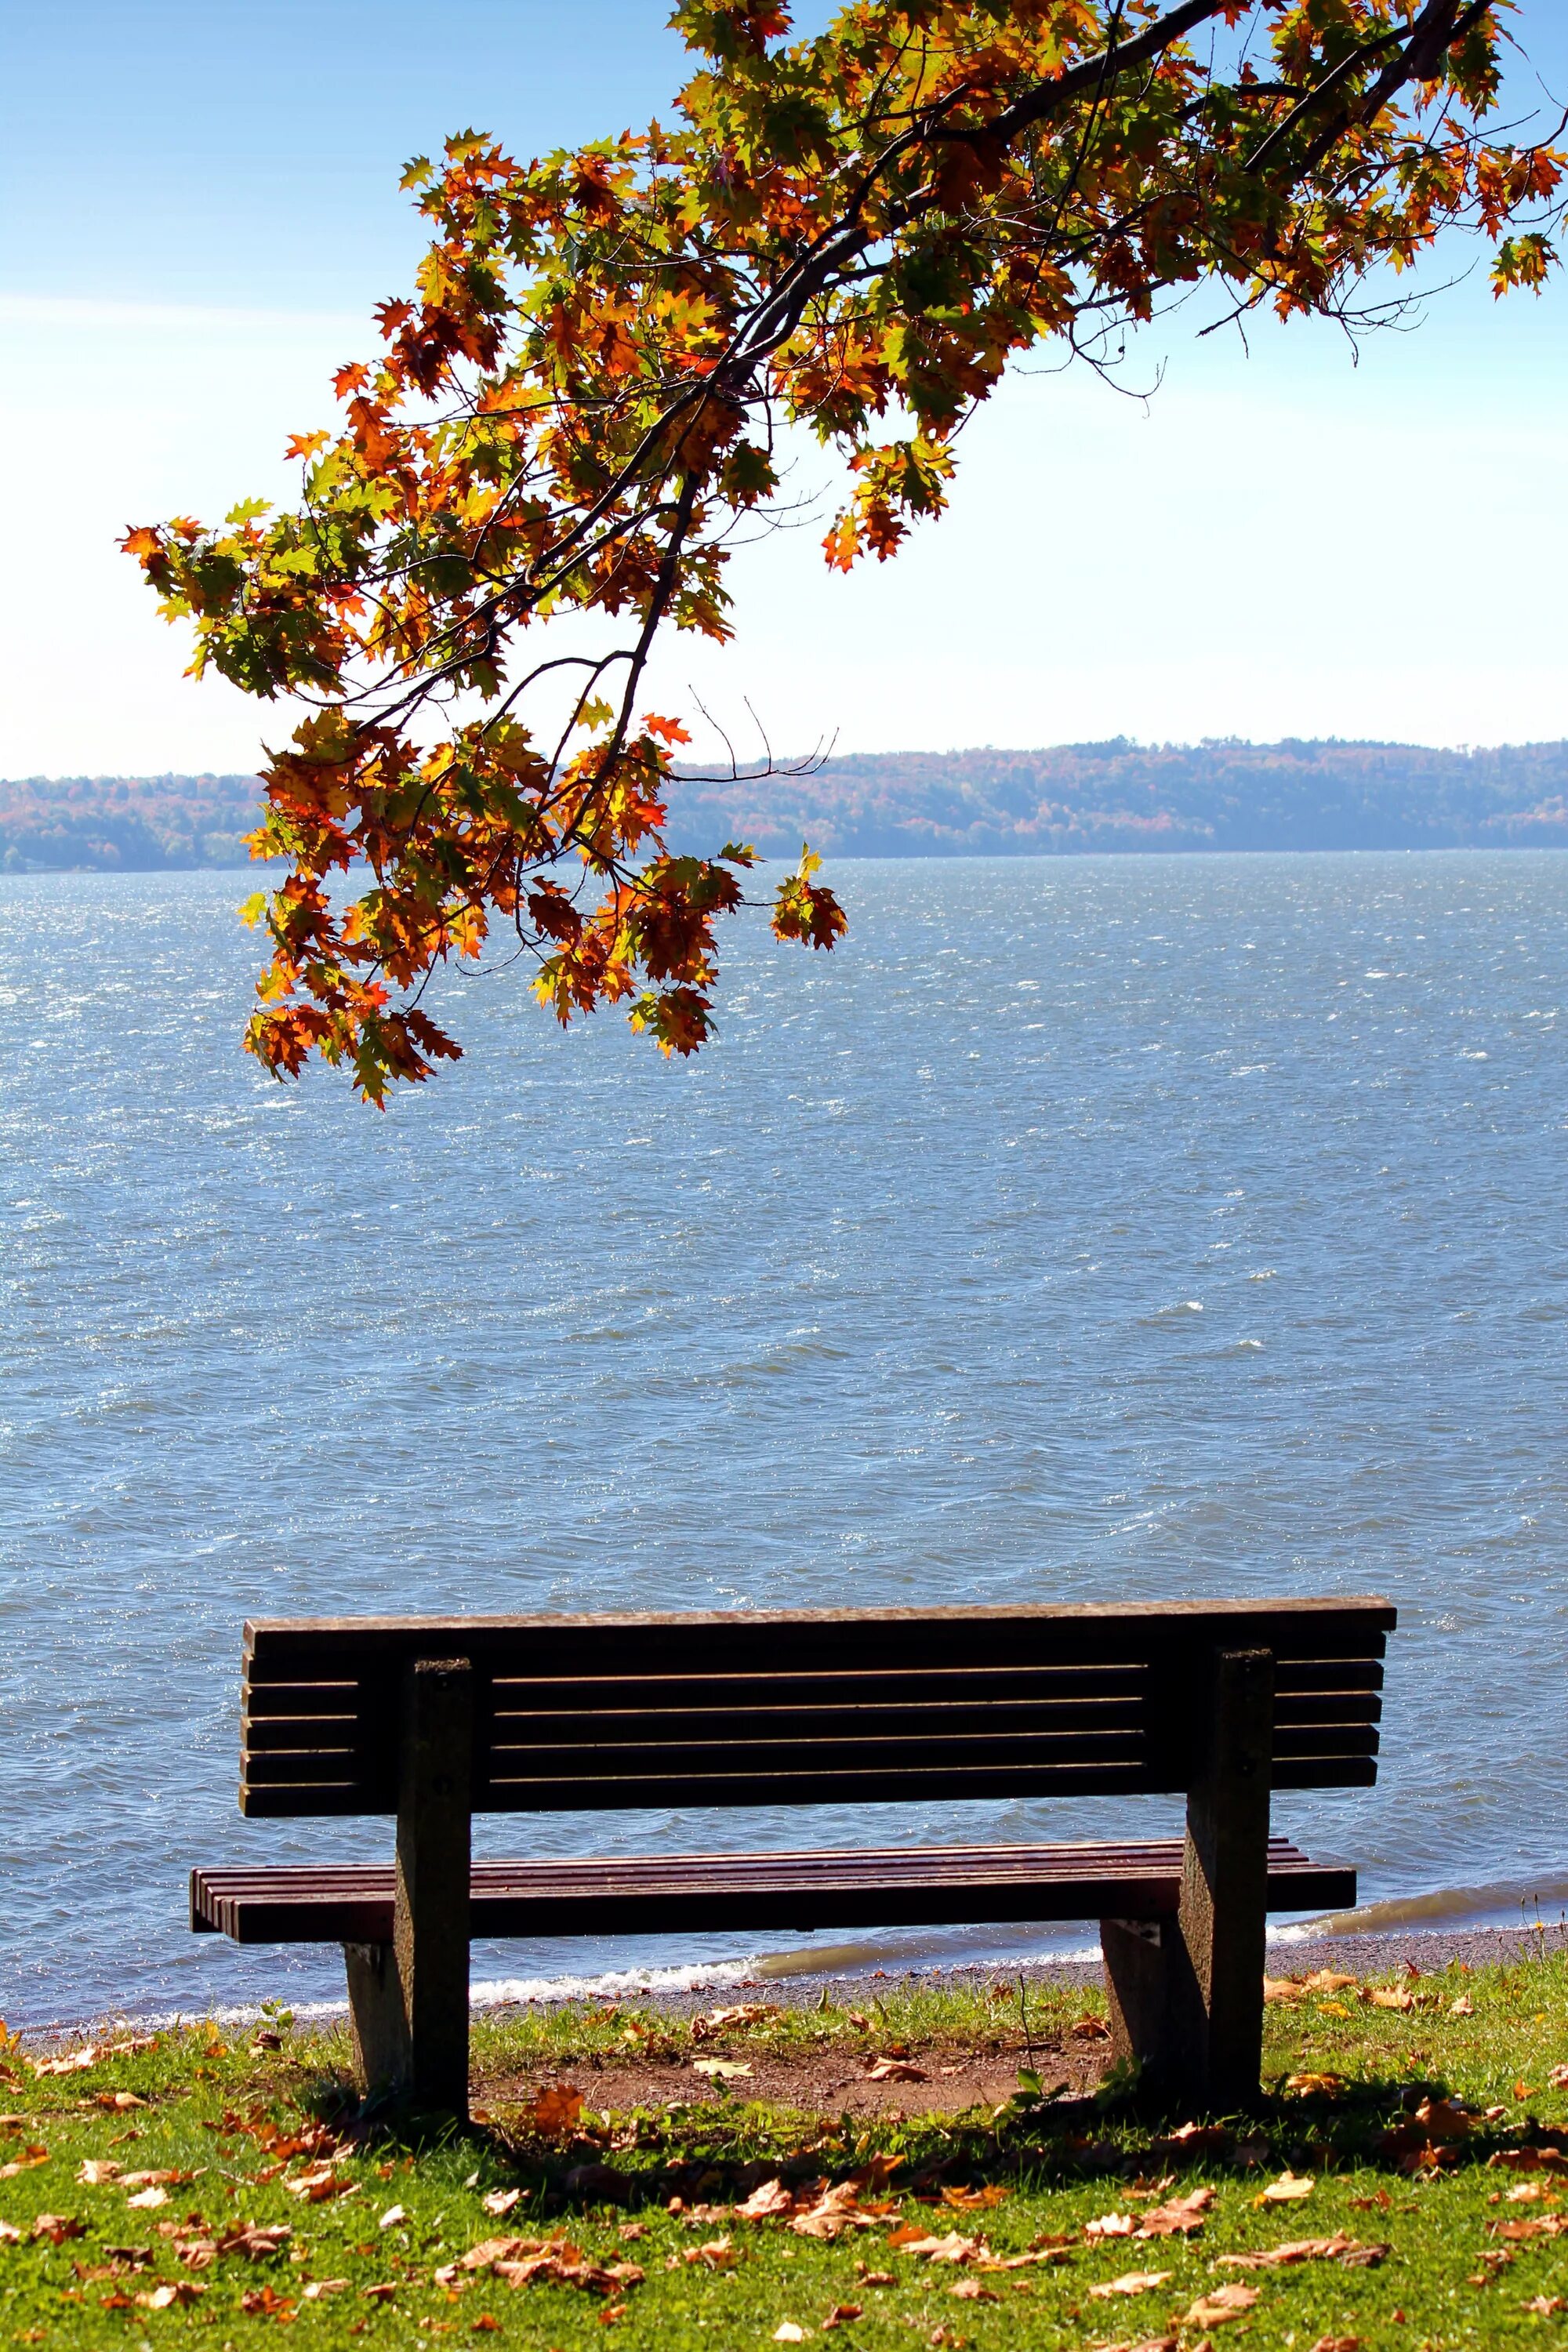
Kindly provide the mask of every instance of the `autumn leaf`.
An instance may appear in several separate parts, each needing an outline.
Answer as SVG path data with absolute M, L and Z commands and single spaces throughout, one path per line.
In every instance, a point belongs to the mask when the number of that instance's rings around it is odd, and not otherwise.
M 1299 2201 L 1311 2195 L 1316 2184 L 1314 2176 L 1298 2176 L 1288 2170 L 1268 2184 L 1255 2202 L 1268 2205 Z
M 522 2192 L 516 2187 L 499 2188 L 485 2194 L 479 2200 L 483 2210 L 493 2217 L 502 2218 L 512 2210 L 520 2201 Z
M 717 2058 L 704 2058 L 691 2061 L 693 2071 L 721 2083 L 739 2079 L 751 2078 L 753 2071 L 750 2063 Z
M 1185 2314 L 1184 2325 L 1209 2328 L 1226 2324 L 1239 2317 L 1258 2301 L 1258 2291 L 1237 2284 L 1226 2284 L 1198 2298 Z
M 574 2085 L 561 2084 L 546 2088 L 538 2095 L 528 2113 L 529 2120 L 536 2130 L 548 2135 L 564 2134 L 575 2128 L 580 2119 L 584 2105 L 584 2094 Z
M 1170 2271 L 1156 2272 L 1128 2272 L 1110 2281 L 1091 2285 L 1089 2290 L 1090 2296 L 1099 2299 L 1140 2295 L 1165 2284 L 1173 2274 Z

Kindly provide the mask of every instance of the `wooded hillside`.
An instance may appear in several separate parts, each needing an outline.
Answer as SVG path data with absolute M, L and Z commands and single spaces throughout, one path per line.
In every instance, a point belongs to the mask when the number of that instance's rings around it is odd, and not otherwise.
M 1144 747 L 1120 740 L 1034 751 L 997 750 L 847 755 L 808 775 L 714 783 L 684 780 L 672 790 L 672 847 L 702 853 L 727 836 L 751 841 L 766 855 L 795 857 L 804 837 L 826 855 L 882 856 L 1568 845 L 1568 740 L 1464 752 L 1340 740 Z M 149 870 L 246 865 L 243 835 L 257 824 L 258 785 L 252 776 L 0 781 L 0 864 L 8 873 L 49 869 Z

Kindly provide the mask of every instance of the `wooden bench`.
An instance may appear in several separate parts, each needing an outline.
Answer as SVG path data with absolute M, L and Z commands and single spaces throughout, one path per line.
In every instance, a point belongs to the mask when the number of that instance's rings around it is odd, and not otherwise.
M 248 1817 L 395 1816 L 393 1864 L 195 1870 L 190 1924 L 244 1943 L 342 1942 L 356 2058 L 367 2089 L 467 2114 L 470 1938 L 1100 1919 L 1116 2052 L 1138 2057 L 1176 2094 L 1226 2110 L 1258 2096 L 1267 1911 L 1346 1908 L 1356 1900 L 1353 1871 L 1319 1866 L 1269 1830 L 1271 1790 L 1371 1786 L 1375 1777 L 1384 1647 L 1396 1612 L 1381 1598 L 1292 1601 L 669 1615 L 262 1622 L 246 1626 L 240 1811 Z M 955 1801 L 1184 1793 L 1186 1837 L 1150 1842 L 471 1861 L 471 1813 L 898 1803 L 922 1828 Z

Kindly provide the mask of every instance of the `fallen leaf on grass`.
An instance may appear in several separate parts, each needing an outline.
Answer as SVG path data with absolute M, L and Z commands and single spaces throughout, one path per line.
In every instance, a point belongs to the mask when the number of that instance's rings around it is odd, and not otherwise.
M 1091 2285 L 1089 2290 L 1090 2296 L 1097 2299 L 1109 2299 L 1114 2296 L 1131 2296 L 1149 2292 L 1166 2283 L 1173 2274 L 1170 2271 L 1158 2272 L 1129 2272 L 1109 2282 Z
M 1415 1996 L 1405 1988 L 1370 1988 L 1365 1996 L 1373 2006 L 1386 2011 L 1407 2012 L 1415 2007 Z
M 736 2210 L 738 2216 L 750 2220 L 768 2219 L 794 2212 L 796 2201 L 794 2191 L 778 2177 L 762 2183 Z
M 1496 2150 L 1488 2159 L 1488 2168 L 1526 2171 L 1533 2171 L 1545 2168 L 1563 2169 L 1565 2162 L 1563 2151 L 1555 2147 L 1531 2147 Z
M 1521 2306 L 1524 2311 L 1542 2316 L 1553 2315 L 1568 2308 L 1568 2305 L 1562 2296 L 1540 2294 L 1524 2302 Z
M 128 2207 L 140 2210 L 155 2210 L 166 2205 L 169 2201 L 167 2189 L 160 2186 L 152 2186 L 130 2196 L 127 2200 Z
M 1227 2253 L 1217 2256 L 1219 2266 L 1246 2269 L 1288 2266 L 1314 2260 L 1338 2260 L 1349 2267 L 1373 2267 L 1385 2259 L 1391 2248 L 1384 2244 L 1363 2244 L 1341 2231 L 1329 2238 L 1289 2242 L 1265 2251 L 1244 2253 Z
M 1266 2004 L 1296 2003 L 1300 2000 L 1304 1989 L 1301 1981 L 1291 1979 L 1274 1979 L 1265 1975 L 1263 1981 L 1263 1992 Z
M 1236 2284 L 1226 2284 L 1201 2296 L 1186 2313 L 1184 2324 L 1208 2328 L 1226 2324 L 1252 2307 L 1258 2301 L 1258 2290 Z
M 483 2210 L 496 2218 L 502 2218 L 512 2210 L 521 2200 L 521 2190 L 516 2187 L 496 2189 L 481 2198 L 480 2202 Z
M 328 2279 L 312 2282 L 303 2288 L 303 2297 L 307 2300 L 319 2300 L 347 2290 L 350 2282 L 342 2279 Z
M 877 2227 L 896 2207 L 889 2201 L 879 2200 L 867 2207 L 859 2203 L 859 2181 L 851 2179 L 811 2194 L 811 2201 L 790 2214 L 789 2226 L 794 2233 L 831 2242 L 847 2229 Z
M 30 2145 L 25 2148 L 21 2156 L 0 2166 L 0 2179 L 14 2178 L 28 2169 L 36 2168 L 48 2161 L 48 2149 L 41 2145 Z
M 753 2071 L 750 2064 L 742 2062 L 713 2058 L 693 2060 L 692 2070 L 710 2078 L 723 2082 L 752 2077 Z
M 378 2302 L 386 2302 L 394 2298 L 398 2289 L 397 2282 L 386 2282 L 371 2285 L 361 2290 L 361 2298 Z
M 1073 2022 L 1069 2030 L 1075 2039 L 1090 2042 L 1111 2039 L 1111 2029 L 1104 2019 L 1089 2013 L 1085 2013 Z
M 917 2225 L 906 2225 L 889 2233 L 888 2245 L 916 2257 L 938 2262 L 962 2263 L 970 2261 L 983 2252 L 982 2242 L 953 2231 L 941 2236 L 921 2231 Z
M 944 2186 L 942 2190 L 942 2202 L 955 2210 L 969 2210 L 993 2207 L 1003 2201 L 1008 2194 L 1005 2187 L 998 2182 L 976 2189 Z
M 190 2281 L 163 2284 L 153 2289 L 138 2293 L 134 2298 L 136 2304 L 152 2310 L 159 2310 L 191 2304 L 206 2292 L 205 2287 Z
M 1271 2205 L 1302 2200 L 1311 2194 L 1315 2187 L 1315 2176 L 1298 2176 L 1288 2170 L 1268 2184 L 1255 2202 Z
M 822 2322 L 823 2332 L 830 2332 L 862 2316 L 864 2306 L 858 2304 L 841 2304 L 834 2305 Z
M 1136 2217 L 1131 2214 L 1113 2211 L 1092 2220 L 1084 2225 L 1084 2237 L 1090 2240 L 1130 2238 L 1135 2234 L 1138 2226 Z
M 752 2024 L 763 2019 L 779 2014 L 778 2005 L 755 2003 L 719 2008 L 704 2016 L 694 2016 L 689 2023 L 692 2041 L 700 2042 L 734 2026 Z
M 296 2305 L 268 2284 L 243 2294 L 240 2299 L 240 2309 L 247 2315 L 265 2317 L 286 2323 L 294 2319 Z
M 1328 1994 L 1357 1989 L 1359 1980 L 1352 1975 L 1324 1969 L 1314 1971 L 1302 1980 L 1304 1989 L 1319 1994 Z
M 149 2102 L 131 2092 L 121 2090 L 113 2092 L 102 2091 L 93 2095 L 92 2104 L 106 2109 L 120 2111 L 147 2107 Z
M 30 2062 L 33 2074 L 38 2077 L 68 2075 L 77 2072 L 89 2070 L 98 2064 L 107 2053 L 95 2045 L 88 2045 L 79 2050 L 50 2060 Z
M 472 2322 L 470 2332 L 499 2332 L 500 2324 L 491 2314 L 481 2314 Z
M 785 2320 L 775 2330 L 772 2340 L 777 2343 L 800 2343 L 808 2339 L 808 2331 L 795 2323 Z
M 0 2243 L 21 2243 L 22 2233 L 20 2230 L 8 2222 L 0 2220 Z
M 313 2203 L 327 2201 L 334 2198 L 358 2192 L 359 2184 L 338 2173 L 331 2161 L 308 2168 L 306 2171 L 292 2178 L 282 2178 L 279 2185 L 288 2193 Z
M 1549 2071 L 1548 2081 L 1552 2087 L 1561 2089 L 1568 2088 L 1568 2064 L 1555 2065 Z
M 956 2282 L 950 2291 L 952 2295 L 962 2299 L 980 2301 L 994 2304 L 1000 2302 L 1002 2298 L 995 2291 L 985 2286 L 976 2279 L 966 2277 Z
M 1345 2086 L 1345 2078 L 1331 2073 L 1309 2072 L 1290 2074 L 1286 2078 L 1285 2088 L 1304 2096 L 1339 2097 Z
M 31 2235 L 35 2241 L 46 2238 L 57 2245 L 66 2241 L 79 2238 L 86 2234 L 85 2224 L 73 2217 L 45 2212 L 37 2215 L 32 2225 Z
M 564 2133 L 576 2128 L 584 2105 L 584 2094 L 575 2086 L 562 2084 L 541 2091 L 528 2113 L 529 2119 L 536 2130 L 547 2134 Z
M 1326 2335 L 1318 2339 L 1311 2348 L 1311 2352 L 1361 2352 L 1362 2339 L 1352 2335 L 1333 2336 Z
M 76 2177 L 78 2184 L 94 2186 L 104 2185 L 117 2181 L 124 2169 L 117 2161 L 106 2158 L 93 2159 L 83 2160 Z
M 1450 2005 L 1448 2013 L 1451 2018 L 1461 2018 L 1473 2016 L 1475 2012 L 1473 2002 L 1468 1995 L 1461 1994 Z
M 239 2254 L 252 2261 L 272 2258 L 284 2251 L 293 2235 L 291 2228 L 281 2224 L 265 2225 L 243 2224 L 218 2241 L 215 2251 L 220 2255 Z
M 733 2267 L 735 2257 L 731 2240 L 728 2236 L 706 2242 L 696 2248 L 683 2251 L 683 2261 L 689 2266 L 700 2264 L 711 2270 Z
M 909 2060 L 886 2055 L 877 2060 L 868 2070 L 866 2079 L 870 2082 L 888 2082 L 926 2083 L 930 2078 L 925 2071 Z
M 1174 2235 L 1191 2235 L 1203 2229 L 1206 2213 L 1214 2200 L 1215 2191 L 1211 2187 L 1201 2186 L 1184 2197 L 1172 2200 L 1148 2211 L 1142 2218 L 1136 2233 L 1141 2240 Z

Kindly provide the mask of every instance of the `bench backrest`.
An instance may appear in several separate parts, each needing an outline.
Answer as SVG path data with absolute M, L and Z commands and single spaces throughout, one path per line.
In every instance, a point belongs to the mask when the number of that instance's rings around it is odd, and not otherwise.
M 1277 1662 L 1273 1785 L 1284 1789 L 1370 1785 L 1375 1777 L 1384 1650 L 1396 1611 L 1380 1597 L 1300 1601 L 620 1616 L 260 1622 L 246 1625 L 240 1809 L 251 1817 L 395 1812 L 397 1744 L 405 1670 L 420 1657 L 470 1660 L 476 1707 L 473 1810 L 536 1811 L 1181 1791 L 1190 1786 L 1207 1662 L 1216 1648 L 1271 1650 Z

